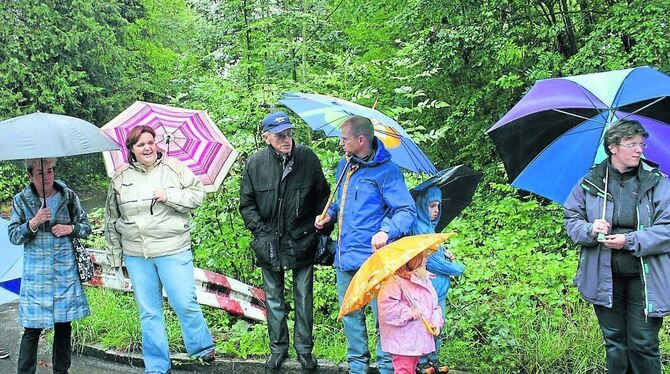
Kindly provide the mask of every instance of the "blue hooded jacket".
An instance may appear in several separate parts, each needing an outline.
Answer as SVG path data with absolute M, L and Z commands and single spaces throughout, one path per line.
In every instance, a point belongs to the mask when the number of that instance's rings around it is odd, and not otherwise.
M 416 220 L 416 210 L 414 202 L 406 187 L 403 175 L 398 166 L 390 162 L 391 156 L 380 141 L 375 136 L 374 141 L 376 149 L 375 155 L 367 162 L 352 156 L 344 178 L 337 192 L 337 200 L 327 209 L 332 221 L 336 219 L 339 227 L 338 247 L 334 265 L 344 271 L 357 270 L 372 253 L 371 240 L 373 235 L 380 231 L 386 232 L 389 237 L 389 243 L 409 233 Z M 338 164 L 336 177 L 340 176 L 346 164 L 346 159 L 342 158 Z
M 427 270 L 435 275 L 432 281 L 440 302 L 446 299 L 448 291 L 450 287 L 450 276 L 460 276 L 464 271 L 464 266 L 462 263 L 454 262 L 447 258 L 445 254 L 445 248 L 441 246 L 436 252 L 429 256 L 426 266 Z M 440 218 L 442 206 L 438 215 L 435 220 L 430 220 L 429 210 L 428 210 L 430 202 L 435 201 L 442 202 L 442 197 L 441 190 L 436 187 L 431 187 L 416 194 L 417 220 L 412 232 L 413 235 L 435 233 L 435 228 Z

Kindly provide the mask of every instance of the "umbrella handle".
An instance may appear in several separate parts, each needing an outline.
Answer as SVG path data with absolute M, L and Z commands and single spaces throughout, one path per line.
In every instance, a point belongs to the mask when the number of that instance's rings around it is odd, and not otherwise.
M 347 160 L 341 173 L 336 183 L 336 185 L 329 197 L 326 204 L 325 205 L 322 212 L 319 217 L 319 221 L 322 221 L 327 213 L 328 209 L 331 204 L 334 197 L 345 174 L 347 170 L 347 168 L 350 162 L 349 158 L 347 158 Z
M 438 334 L 424 317 L 422 315 L 421 319 L 428 332 L 429 332 L 431 336 L 437 336 Z

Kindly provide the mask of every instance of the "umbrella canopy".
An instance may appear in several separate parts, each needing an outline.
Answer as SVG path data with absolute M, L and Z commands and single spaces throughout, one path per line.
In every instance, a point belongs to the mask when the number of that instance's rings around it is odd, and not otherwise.
M 537 81 L 528 93 L 488 131 L 502 157 L 505 168 L 513 186 L 541 195 L 562 204 L 572 188 L 589 170 L 592 166 L 606 158 L 602 144 L 605 130 L 619 119 L 638 120 L 650 134 L 644 156 L 660 165 L 661 170 L 667 174 L 670 170 L 670 148 L 666 146 L 670 139 L 670 77 L 650 67 L 638 67 L 630 69 Z
M 362 116 L 370 119 L 375 128 L 375 136 L 384 143 L 384 145 L 391 155 L 391 160 L 399 166 L 408 170 L 419 173 L 435 174 L 437 170 L 426 156 L 418 147 L 403 128 L 395 121 L 377 110 L 359 105 L 348 101 L 323 95 L 287 92 L 279 101 L 297 114 L 315 131 L 323 131 L 327 136 L 340 137 L 340 125 L 348 118 L 354 115 Z
M 18 299 L 19 295 L 21 279 L 23 267 L 23 246 L 18 246 L 14 245 L 9 241 L 8 232 L 9 221 L 0 218 L 0 304 L 7 303 Z
M 146 125 L 152 127 L 156 133 L 156 143 L 167 155 L 178 159 L 191 169 L 196 176 L 201 179 L 206 191 L 211 192 L 218 190 L 225 176 L 239 154 L 214 123 L 206 112 L 199 110 L 193 110 L 137 101 L 108 123 L 101 128 L 110 137 L 119 144 L 119 151 L 104 153 L 105 165 L 110 178 L 118 168 L 127 164 L 128 151 L 125 146 L 125 142 L 128 135 L 135 126 Z
M 84 120 L 64 115 L 37 112 L 30 114 L 16 117 L 0 122 L 0 139 L 6 140 L 0 150 L 0 160 L 12 160 L 38 158 L 53 158 L 71 156 L 113 150 L 117 149 L 117 144 L 105 137 L 96 126 Z
M 365 306 L 377 295 L 381 287 L 382 282 L 394 274 L 397 270 L 422 251 L 429 250 L 436 251 L 439 245 L 455 235 L 454 233 L 445 233 L 443 234 L 427 234 L 404 237 L 375 251 L 363 264 L 352 279 L 342 301 L 338 318 L 342 317 Z
M 475 191 L 482 177 L 482 173 L 463 165 L 459 165 L 441 171 L 412 189 L 410 192 L 415 200 L 419 194 L 432 187 L 440 188 L 442 197 L 440 211 L 440 217 L 435 228 L 435 232 L 440 232 L 466 207 L 471 203 Z

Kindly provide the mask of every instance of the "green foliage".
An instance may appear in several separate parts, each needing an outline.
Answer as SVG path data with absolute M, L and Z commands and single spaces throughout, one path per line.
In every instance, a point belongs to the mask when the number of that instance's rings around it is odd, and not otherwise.
M 257 131 L 259 122 L 274 106 L 283 91 L 319 92 L 370 106 L 378 99 L 378 108 L 399 122 L 440 169 L 463 162 L 485 172 L 485 179 L 472 204 L 449 228 L 459 234 L 449 245 L 466 266 L 466 273 L 453 284 L 442 356 L 453 367 L 474 372 L 524 372 L 569 373 L 604 372 L 604 348 L 592 310 L 570 286 L 577 262 L 577 252 L 561 229 L 561 208 L 507 187 L 504 170 L 485 132 L 539 79 L 646 65 L 666 71 L 670 68 L 667 18 L 670 3 L 664 0 L 522 1 L 385 0 L 374 3 L 334 0 L 290 0 L 279 2 L 255 0 L 72 0 L 64 1 L 9 0 L 0 3 L 0 118 L 39 110 L 76 115 L 101 125 L 137 99 L 206 110 L 241 153 L 219 192 L 210 194 L 193 216 L 192 233 L 196 265 L 260 286 L 263 282 L 249 246 L 250 237 L 237 211 L 240 174 L 247 157 L 263 145 Z M 109 346 L 136 348 L 140 338 L 132 297 L 106 291 L 87 290 L 95 307 L 93 315 L 75 326 L 79 342 L 98 340 Z M 336 321 L 337 305 L 334 270 L 325 268 L 315 271 L 315 354 L 344 361 L 346 347 L 341 323 Z M 204 308 L 221 354 L 244 357 L 268 354 L 265 325 L 236 319 L 218 310 Z M 60 160 L 58 175 L 83 196 L 102 195 L 107 182 L 98 160 Z M 314 133 L 296 117 L 296 140 L 315 149 L 332 184 L 339 153 L 337 140 Z M 0 199 L 5 201 L 27 183 L 21 170 L 0 162 Z M 177 325 L 168 311 L 172 348 L 181 349 Z M 664 363 L 670 350 L 667 326 L 661 336 Z M 99 227 L 87 245 L 105 247 Z M 424 176 L 406 175 L 408 186 L 417 185 Z M 89 214 L 95 225 L 101 224 L 102 211 Z

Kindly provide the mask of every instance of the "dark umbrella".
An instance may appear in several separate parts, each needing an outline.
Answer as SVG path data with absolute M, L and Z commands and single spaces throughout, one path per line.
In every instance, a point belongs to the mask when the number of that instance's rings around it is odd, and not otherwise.
M 660 170 L 666 173 L 670 172 L 670 147 L 666 146 L 670 138 L 670 77 L 650 67 L 638 67 L 629 69 L 537 81 L 527 94 L 487 132 L 494 142 L 503 162 L 512 186 L 541 195 L 561 204 L 566 200 L 571 190 L 593 165 L 597 164 L 607 157 L 603 145 L 604 132 L 613 124 L 624 119 L 640 121 L 650 135 L 646 142 L 649 146 L 644 151 L 644 156 L 660 165 Z
M 417 194 L 431 187 L 439 187 L 442 193 L 441 212 L 439 221 L 436 226 L 435 232 L 440 232 L 466 207 L 471 203 L 475 190 L 479 183 L 482 177 L 482 173 L 463 165 L 459 165 L 441 171 L 432 177 L 415 187 L 410 191 L 415 200 Z

